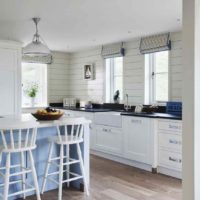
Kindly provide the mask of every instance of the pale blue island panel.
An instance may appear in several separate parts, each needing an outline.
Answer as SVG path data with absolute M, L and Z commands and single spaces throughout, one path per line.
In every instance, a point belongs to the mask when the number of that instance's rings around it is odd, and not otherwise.
M 43 178 L 44 173 L 48 156 L 49 147 L 49 143 L 48 138 L 52 136 L 56 136 L 57 132 L 55 127 L 45 127 L 43 128 L 38 128 L 37 141 L 36 140 L 37 147 L 33 152 L 34 160 L 37 173 L 39 186 L 40 190 L 41 190 Z M 54 183 L 48 180 L 46 186 L 45 191 L 53 190 L 59 187 Z M 86 141 L 86 142 L 88 146 L 84 152 L 84 144 L 81 144 L 81 148 L 83 155 L 83 157 L 88 154 L 89 157 L 89 142 L 90 141 Z M 20 160 L 20 156 L 17 154 L 11 157 L 12 164 L 19 164 Z M 21 188 L 21 184 L 15 184 L 10 187 L 10 192 L 12 193 L 17 191 Z M 76 149 L 74 145 L 70 146 L 70 156 L 76 158 L 77 156 Z M 79 165 L 76 164 L 71 166 L 70 170 L 76 173 L 80 173 L 80 169 Z M 26 177 L 26 181 L 32 185 L 33 185 L 33 183 L 32 174 L 28 174 Z M 86 161 L 84 158 L 84 160 L 86 166 L 86 170 L 87 176 L 89 179 L 89 165 L 88 158 Z M 80 183 L 82 183 L 82 179 L 75 181 L 72 184 L 73 186 L 78 188 L 80 187 Z M 58 156 L 59 154 L 59 147 L 58 145 L 54 145 L 54 156 Z M 59 169 L 55 166 L 51 166 L 50 170 L 53 172 L 58 170 Z M 6 164 L 5 163 L 5 155 L 3 155 L 2 158 L 1 166 Z M 25 154 L 26 166 L 29 166 L 29 160 Z M 19 175 L 18 177 L 14 177 L 12 180 L 20 179 Z M 30 193 L 27 193 L 27 196 L 32 195 L 34 192 Z M 89 138 L 89 136 L 84 134 L 84 138 Z M 56 174 L 54 179 L 58 180 L 58 176 Z M 11 200 L 14 199 L 20 198 L 20 196 L 14 198 L 10 198 Z M 89 131 L 87 126 L 84 130 Z M 3 182 L 2 178 L 1 177 L 0 182 L 1 183 Z M 2 189 L 1 187 L 0 192 L 3 192 L 3 187 Z M 0 141 L 1 145 L 3 141 Z M 13 169 L 12 172 L 14 172 Z

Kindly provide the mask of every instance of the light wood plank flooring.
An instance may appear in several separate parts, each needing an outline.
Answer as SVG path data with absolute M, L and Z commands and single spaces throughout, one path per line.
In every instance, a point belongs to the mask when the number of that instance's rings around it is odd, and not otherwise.
M 95 156 L 91 156 L 91 183 L 90 196 L 88 197 L 81 192 L 73 189 L 63 190 L 63 200 L 181 200 L 182 198 L 181 194 L 182 190 L 181 180 L 179 180 L 162 175 L 157 175 L 132 167 L 128 166 L 104 159 Z M 57 200 L 57 191 L 48 192 L 41 196 L 43 200 Z M 36 200 L 36 197 L 30 197 L 26 200 Z

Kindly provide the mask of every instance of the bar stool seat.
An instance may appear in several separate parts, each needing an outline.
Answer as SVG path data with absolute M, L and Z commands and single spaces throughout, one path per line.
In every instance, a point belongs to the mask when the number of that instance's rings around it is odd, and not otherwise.
M 7 200 L 11 197 L 22 195 L 25 200 L 27 193 L 35 191 L 36 192 L 37 200 L 40 200 L 40 195 L 37 178 L 32 152 L 32 150 L 36 148 L 36 143 L 37 129 L 38 123 L 34 122 L 18 122 L 16 123 L 11 123 L 0 126 L 0 139 L 3 143 L 0 147 L 0 158 L 2 158 L 2 154 L 6 154 L 6 164 L 0 167 L 0 175 L 3 179 L 3 182 L 0 187 L 3 187 L 3 194 L 0 194 L 0 199 Z M 15 184 L 21 184 L 21 190 L 11 193 L 9 191 L 10 186 Z M 12 164 L 11 156 L 16 154 L 17 152 L 20 156 L 20 164 L 15 164 L 17 163 Z M 26 174 L 32 173 L 33 178 L 34 186 L 29 183 L 27 183 L 26 178 Z M 30 167 L 26 166 L 25 160 L 26 154 L 28 159 L 29 157 L 30 163 Z M 18 180 L 11 180 L 11 177 L 18 177 Z M 0 161 L 2 164 L 2 159 Z
M 86 176 L 80 144 L 84 141 L 83 137 L 84 131 L 84 125 L 88 124 L 91 122 L 83 118 L 67 118 L 63 120 L 55 122 L 55 124 L 57 128 L 57 136 L 49 138 L 50 145 L 47 164 L 46 166 L 45 173 L 43 181 L 41 193 L 43 194 L 44 193 L 47 180 L 53 182 L 59 186 L 58 196 L 58 200 L 62 200 L 62 187 L 64 183 L 67 183 L 68 188 L 71 181 L 79 180 L 77 179 L 83 179 L 84 184 L 85 188 L 86 194 L 89 195 L 88 182 Z M 77 163 L 81 166 L 80 167 L 81 174 L 75 173 L 70 171 L 70 165 Z M 70 145 L 76 145 L 77 155 L 78 158 L 71 158 L 70 153 Z M 56 143 L 60 148 L 60 152 L 58 157 L 52 157 L 53 151 L 53 147 Z M 49 170 L 52 165 L 56 165 L 59 169 L 60 170 L 56 171 L 49 173 Z M 56 178 L 55 180 L 55 175 L 58 175 L 58 182 Z M 63 173 L 66 173 L 66 178 L 64 177 Z M 66 156 L 64 153 L 65 148 L 66 150 Z

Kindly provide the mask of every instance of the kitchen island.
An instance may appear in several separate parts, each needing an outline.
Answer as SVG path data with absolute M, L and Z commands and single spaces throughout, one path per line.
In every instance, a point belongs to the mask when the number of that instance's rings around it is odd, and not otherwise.
M 52 136 L 56 136 L 57 135 L 56 124 L 54 121 L 37 121 L 38 123 L 37 142 L 36 140 L 37 147 L 33 152 L 36 170 L 37 172 L 39 188 L 41 189 L 43 178 L 44 173 L 46 165 L 49 148 L 49 145 L 48 138 Z M 86 174 L 86 176 L 89 183 L 89 123 L 84 125 L 84 141 L 81 146 L 81 148 L 83 155 Z M 0 119 L 0 127 L 3 125 L 5 128 L 6 123 L 7 125 L 18 122 L 24 122 L 28 121 L 30 122 L 34 122 L 37 120 L 30 114 L 24 114 L 22 115 L 17 117 L 13 116 L 9 116 L 1 118 Z M 52 190 L 57 188 L 57 185 L 49 181 L 48 180 L 46 187 L 46 191 Z M 13 184 L 10 188 L 10 193 L 15 192 L 20 189 L 20 184 Z M 11 159 L 12 164 L 18 164 L 20 159 L 19 158 L 17 154 L 15 155 L 17 156 L 12 156 Z M 73 146 L 73 144 L 70 148 L 70 156 L 75 157 L 77 156 L 75 152 L 76 152 Z M 26 181 L 29 183 L 33 184 L 32 174 L 28 174 L 26 177 Z M 82 182 L 78 181 L 74 181 L 72 185 L 78 188 L 79 188 Z M 75 172 L 79 172 L 79 167 L 75 164 L 71 170 Z M 55 156 L 59 154 L 59 149 L 55 144 L 54 151 Z M 5 164 L 5 155 L 2 155 L 2 157 L 1 166 Z M 29 163 L 27 159 L 26 162 L 26 166 L 29 166 Z M 64 119 L 64 117 L 59 120 L 66 119 L 66 116 Z M 2 179 L 0 179 L 0 183 L 2 183 Z M 26 195 L 32 195 L 32 193 L 30 193 Z M 0 144 L 2 144 L 2 141 L 0 141 Z M 17 179 L 20 177 L 14 177 Z M 52 171 L 54 170 L 52 166 Z

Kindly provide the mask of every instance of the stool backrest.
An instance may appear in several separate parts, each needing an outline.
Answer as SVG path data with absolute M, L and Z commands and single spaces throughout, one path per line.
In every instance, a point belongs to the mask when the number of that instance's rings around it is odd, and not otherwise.
M 90 121 L 85 119 L 85 118 L 80 117 L 78 118 L 67 118 L 59 121 L 55 121 L 55 122 L 57 126 L 57 130 L 59 141 L 62 142 L 63 137 L 61 136 L 64 136 L 68 141 L 71 140 L 71 141 L 83 139 L 84 129 L 84 125 L 89 124 L 90 122 Z
M 14 122 L 16 123 L 12 123 L 1 125 L 0 126 L 0 138 L 2 142 L 4 149 L 8 150 L 8 149 L 12 151 L 17 150 L 30 148 L 35 146 L 37 133 L 37 129 L 38 123 L 34 122 Z

